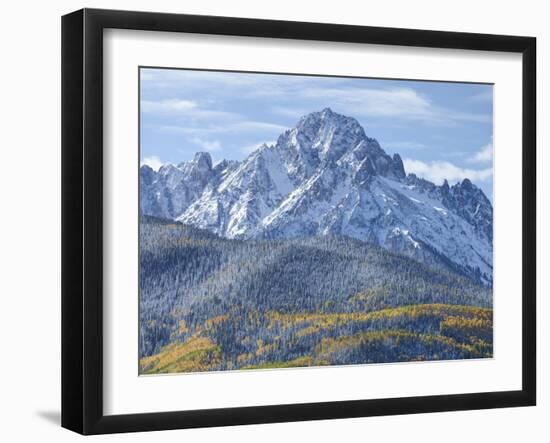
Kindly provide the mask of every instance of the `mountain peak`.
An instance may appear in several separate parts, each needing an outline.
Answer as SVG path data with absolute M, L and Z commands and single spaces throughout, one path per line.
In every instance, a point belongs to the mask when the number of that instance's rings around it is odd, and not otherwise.
M 363 129 L 356 119 L 333 111 L 329 106 L 319 111 L 312 112 L 301 117 L 296 128 L 313 125 L 334 124 L 340 126 L 348 126 L 348 129 L 360 129 L 360 132 L 364 133 Z
M 302 117 L 298 122 L 295 128 L 286 132 L 279 138 L 278 143 L 283 149 L 298 152 L 300 157 L 309 159 L 314 163 L 321 161 L 335 161 L 362 142 L 368 140 L 362 127 L 356 119 L 336 113 L 327 107 L 320 111 L 313 112 Z
M 201 169 L 211 170 L 212 168 L 212 160 L 211 155 L 207 152 L 197 152 L 194 156 L 193 160 L 192 162 Z
M 178 167 L 171 163 L 165 163 L 159 168 L 158 172 L 162 175 L 166 175 L 178 170 Z
M 163 166 L 158 173 L 144 168 L 141 175 L 141 209 L 144 214 L 167 217 L 230 238 L 285 238 L 321 235 L 343 235 L 376 244 L 390 250 L 409 254 L 419 260 L 432 260 L 431 250 L 449 260 L 469 275 L 477 269 L 488 283 L 492 279 L 492 204 L 470 180 L 465 179 L 451 187 L 447 181 L 440 186 L 412 174 L 406 175 L 400 154 L 388 155 L 374 138 L 368 138 L 357 119 L 339 114 L 328 107 L 301 117 L 295 128 L 283 132 L 274 145 L 263 144 L 241 162 L 221 162 L 213 168 L 210 153 L 198 152 L 192 160 L 181 163 L 177 168 L 171 165 Z M 407 233 L 397 237 L 394 232 Z
M 400 155 L 396 153 L 393 155 L 392 162 L 392 171 L 395 177 L 399 179 L 403 179 L 407 176 L 406 175 L 404 168 L 403 162 Z
M 471 190 L 473 189 L 473 185 L 471 181 L 467 178 L 466 178 L 462 181 L 461 186 L 462 188 L 467 190 Z

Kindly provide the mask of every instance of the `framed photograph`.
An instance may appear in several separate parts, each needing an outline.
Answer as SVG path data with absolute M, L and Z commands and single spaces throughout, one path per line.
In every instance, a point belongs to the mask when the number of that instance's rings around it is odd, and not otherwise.
M 536 43 L 535 38 L 236 18 L 84 9 L 62 17 L 62 426 L 83 434 L 93 434 L 536 405 L 536 277 L 535 77 Z

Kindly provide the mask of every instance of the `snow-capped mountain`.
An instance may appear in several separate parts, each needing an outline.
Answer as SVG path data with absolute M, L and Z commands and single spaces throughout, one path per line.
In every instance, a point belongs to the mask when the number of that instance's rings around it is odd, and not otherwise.
M 410 256 L 424 262 L 445 262 L 490 285 L 492 281 L 492 205 L 483 192 L 467 179 L 450 187 L 446 181 L 441 187 L 412 174 L 406 174 L 399 154 L 388 156 L 375 139 L 368 138 L 357 120 L 335 113 L 328 108 L 302 117 L 295 128 L 285 131 L 273 146 L 263 145 L 241 162 L 224 161 L 213 167 L 209 153 L 198 153 L 192 161 L 162 166 L 157 173 L 146 165 L 141 167 L 141 211 L 145 214 L 174 219 L 228 238 L 257 239 L 272 239 L 319 235 L 344 235 L 377 244 L 389 250 Z

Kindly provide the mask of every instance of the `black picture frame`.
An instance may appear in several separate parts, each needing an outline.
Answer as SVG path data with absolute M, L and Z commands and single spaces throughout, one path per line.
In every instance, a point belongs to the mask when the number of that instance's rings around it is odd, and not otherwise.
M 536 38 L 357 26 L 207 16 L 83 9 L 64 16 L 62 20 L 62 426 L 82 434 L 96 434 L 295 421 L 526 406 L 536 405 Z M 102 293 L 103 275 L 103 146 L 103 31 L 108 28 L 307 40 L 506 52 L 522 54 L 523 76 L 522 118 L 523 198 L 522 269 L 517 278 L 522 278 L 522 390 L 493 392 L 299 404 L 291 404 L 122 415 L 103 415 L 103 304 Z

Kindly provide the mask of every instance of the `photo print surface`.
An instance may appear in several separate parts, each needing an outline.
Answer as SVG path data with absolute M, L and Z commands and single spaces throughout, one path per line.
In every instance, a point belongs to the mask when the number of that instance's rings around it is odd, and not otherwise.
M 493 139 L 493 85 L 483 84 L 196 70 L 141 67 L 139 71 L 140 82 L 139 247 L 139 371 L 140 375 L 194 372 L 493 358 Z

